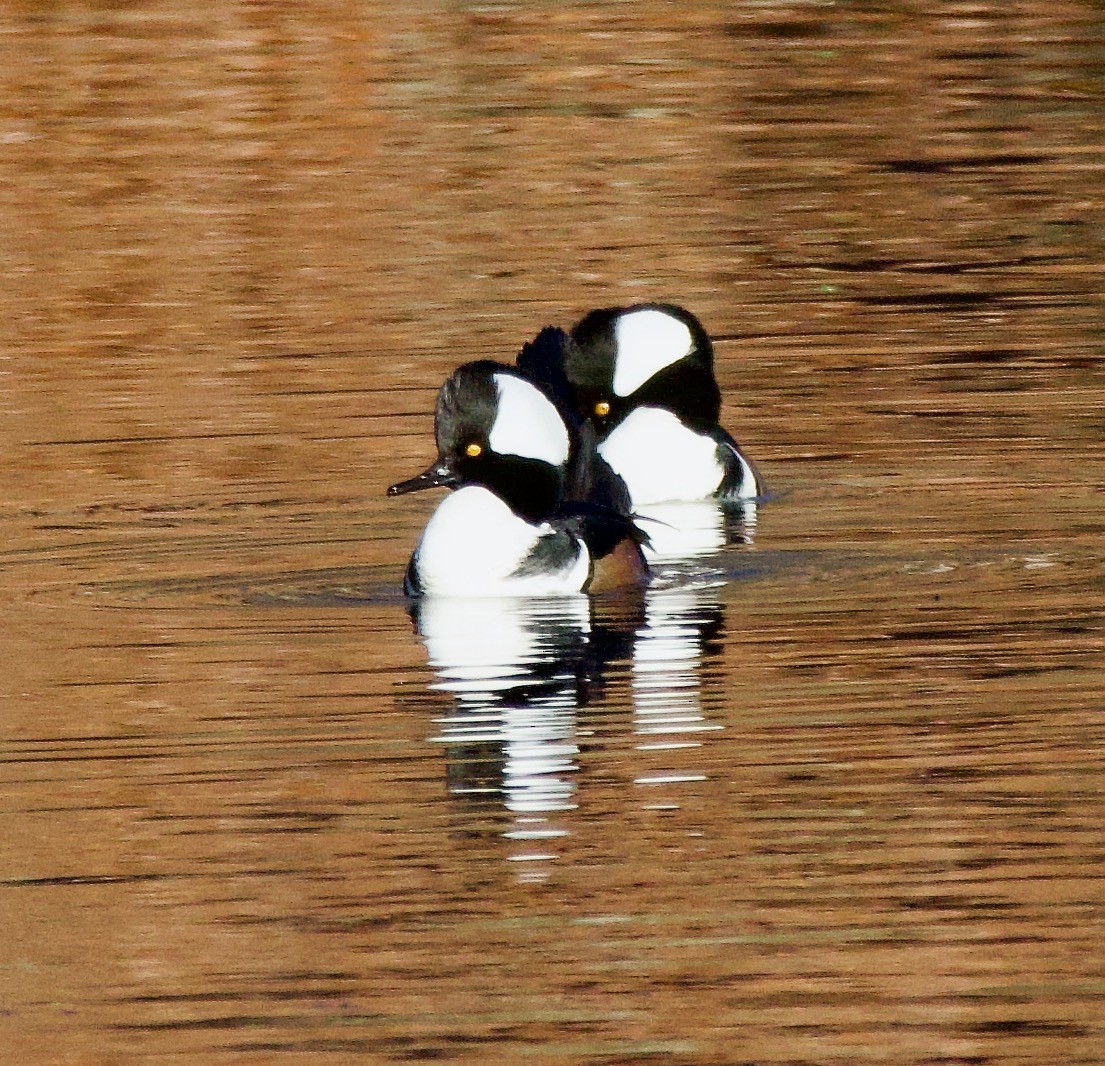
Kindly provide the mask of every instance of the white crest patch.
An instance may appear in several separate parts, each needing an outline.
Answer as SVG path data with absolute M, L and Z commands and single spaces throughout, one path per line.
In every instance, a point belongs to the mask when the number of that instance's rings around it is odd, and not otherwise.
M 424 592 L 431 594 L 461 596 L 541 595 L 579 592 L 589 576 L 590 562 L 587 547 L 579 541 L 577 553 L 564 561 L 560 569 L 519 577 L 513 573 L 542 536 L 550 532 L 548 525 L 530 523 L 513 512 L 505 502 L 484 486 L 469 485 L 454 491 L 441 502 L 427 523 L 415 553 L 415 564 Z
M 717 457 L 717 443 L 689 429 L 671 412 L 657 407 L 643 406 L 631 412 L 599 446 L 599 453 L 626 482 L 634 508 L 648 504 L 677 500 L 693 500 L 710 496 L 718 489 L 725 472 Z
M 693 346 L 693 338 L 689 327 L 682 321 L 661 310 L 643 309 L 620 316 L 615 323 L 616 356 L 612 386 L 615 394 L 621 397 L 629 396 L 658 372 L 689 354 Z
M 498 402 L 495 420 L 488 438 L 491 448 L 500 454 L 541 460 L 559 467 L 566 462 L 569 452 L 569 435 L 563 421 L 553 405 L 535 386 L 520 378 L 505 374 L 497 373 L 493 375 L 498 391 Z

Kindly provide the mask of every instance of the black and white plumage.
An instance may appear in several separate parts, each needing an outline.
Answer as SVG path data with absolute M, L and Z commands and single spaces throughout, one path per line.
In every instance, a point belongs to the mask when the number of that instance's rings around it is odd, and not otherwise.
M 599 456 L 625 481 L 632 509 L 655 503 L 708 498 L 739 502 L 762 496 L 763 486 L 756 469 L 719 423 L 721 396 L 714 374 L 712 341 L 696 317 L 679 306 L 661 303 L 645 303 L 624 307 L 593 310 L 571 329 L 571 344 L 564 347 L 563 371 L 576 415 L 594 428 Z
M 574 342 L 564 330 L 556 327 L 545 327 L 534 339 L 523 346 L 516 360 L 517 367 L 542 390 L 554 405 L 569 429 L 572 444 L 565 486 L 565 499 L 574 502 L 595 503 L 627 515 L 631 514 L 632 506 L 628 489 L 624 481 L 598 453 L 599 437 L 592 422 L 582 417 L 577 408 L 573 389 L 565 371 Z
M 454 490 L 431 515 L 408 567 L 405 585 L 408 593 L 474 596 L 572 593 L 643 581 L 647 572 L 639 544 L 643 538 L 627 516 L 589 501 L 565 502 L 565 486 L 579 447 L 551 399 L 519 370 L 489 361 L 477 361 L 460 366 L 439 390 L 435 413 L 436 461 L 422 474 L 390 487 L 389 496 L 441 485 Z

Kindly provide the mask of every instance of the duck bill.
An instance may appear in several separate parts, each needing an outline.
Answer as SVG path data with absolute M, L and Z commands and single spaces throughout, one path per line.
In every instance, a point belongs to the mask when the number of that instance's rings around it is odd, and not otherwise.
M 455 487 L 459 482 L 458 474 L 447 461 L 438 460 L 423 472 L 411 478 L 392 485 L 387 489 L 387 496 L 392 497 L 420 490 L 438 487 Z

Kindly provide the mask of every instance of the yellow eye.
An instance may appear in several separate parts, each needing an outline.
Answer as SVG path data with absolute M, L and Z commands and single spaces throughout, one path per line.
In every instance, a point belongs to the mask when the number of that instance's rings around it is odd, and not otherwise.
M 477 457 L 482 453 L 483 449 L 479 443 L 473 442 L 467 445 L 465 449 L 466 454 L 471 457 Z
M 594 412 L 600 417 L 604 417 L 610 413 L 610 404 L 605 401 L 600 401 L 595 405 Z

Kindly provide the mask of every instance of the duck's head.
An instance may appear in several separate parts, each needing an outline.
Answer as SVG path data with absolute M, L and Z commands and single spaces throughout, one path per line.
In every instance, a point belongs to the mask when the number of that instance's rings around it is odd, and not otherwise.
M 534 522 L 550 515 L 561 502 L 570 449 L 569 431 L 551 401 L 517 370 L 489 361 L 478 361 L 461 365 L 443 384 L 437 398 L 434 427 L 439 457 L 425 472 L 388 488 L 389 497 L 436 486 L 456 488 L 466 485 L 481 485 L 491 490 L 518 514 Z
M 593 424 L 601 438 L 633 410 L 644 405 L 671 410 L 690 426 L 704 428 L 716 424 L 720 411 L 720 393 L 713 373 L 713 350 L 708 334 L 694 315 L 675 304 L 645 303 L 626 307 L 597 309 L 587 314 L 571 331 L 572 344 L 565 351 L 565 370 L 579 415 Z

